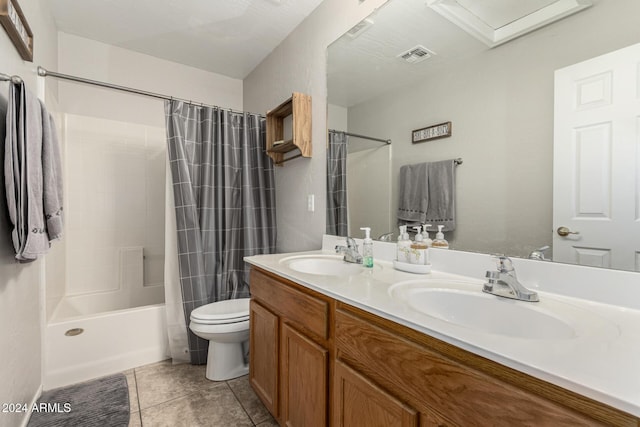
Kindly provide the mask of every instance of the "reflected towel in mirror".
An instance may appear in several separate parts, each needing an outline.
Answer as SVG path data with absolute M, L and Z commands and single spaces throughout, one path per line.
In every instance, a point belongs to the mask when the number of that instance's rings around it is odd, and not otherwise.
M 397 216 L 398 224 L 417 225 L 429 223 L 435 226 L 439 224 L 444 225 L 443 231 L 453 231 L 455 227 L 455 159 L 401 166 L 399 180 L 400 188 L 400 196 Z

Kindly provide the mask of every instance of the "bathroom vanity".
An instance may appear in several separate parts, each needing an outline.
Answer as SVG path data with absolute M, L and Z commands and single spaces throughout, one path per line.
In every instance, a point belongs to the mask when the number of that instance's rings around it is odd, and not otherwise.
M 482 282 L 478 279 L 437 271 L 438 256 L 434 260 L 434 273 L 422 277 L 393 270 L 392 263 L 381 261 L 371 270 L 355 270 L 353 266 L 343 265 L 330 251 L 309 253 L 254 256 L 246 259 L 251 265 L 251 344 L 250 381 L 255 391 L 281 425 L 295 426 L 356 425 L 415 426 L 496 425 L 597 425 L 638 426 L 640 411 L 637 372 L 624 372 L 638 360 L 637 347 L 621 341 L 638 338 L 637 311 L 585 302 L 588 317 L 597 312 L 597 318 L 568 322 L 572 331 L 566 335 L 552 324 L 550 330 L 523 331 L 524 339 L 508 328 L 495 332 L 464 326 L 416 311 L 414 302 L 421 299 L 421 292 L 441 291 L 449 283 L 459 295 L 481 289 Z M 580 302 L 542 291 L 541 301 L 556 299 L 571 309 L 561 316 L 581 316 Z M 609 355 L 606 364 L 616 364 L 610 372 L 592 372 L 605 364 L 597 365 L 601 350 Z M 552 305 L 534 308 L 543 312 L 556 309 Z M 517 324 L 519 319 L 505 318 L 505 324 Z M 449 261 L 443 258 L 442 267 L 447 270 Z M 617 378 L 611 378 L 611 372 L 619 372 Z

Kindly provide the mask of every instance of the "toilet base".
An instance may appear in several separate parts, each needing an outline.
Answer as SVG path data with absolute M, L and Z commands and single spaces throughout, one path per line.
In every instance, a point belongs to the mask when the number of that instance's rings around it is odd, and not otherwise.
M 208 354 L 206 370 L 206 378 L 213 381 L 223 381 L 239 377 L 248 374 L 249 370 L 249 365 L 244 363 L 245 357 L 243 349 L 244 347 L 242 342 L 224 343 L 209 341 Z

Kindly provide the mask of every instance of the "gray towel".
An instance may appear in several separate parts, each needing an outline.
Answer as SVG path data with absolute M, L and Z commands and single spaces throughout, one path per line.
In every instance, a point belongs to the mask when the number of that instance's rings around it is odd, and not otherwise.
M 429 163 L 428 168 L 428 180 L 429 196 L 428 209 L 423 223 L 429 223 L 435 226 L 439 224 L 444 225 L 443 231 L 453 231 L 456 225 L 455 218 L 455 159 Z
M 455 229 L 455 176 L 454 172 L 455 164 L 454 159 L 437 162 L 401 166 L 399 179 L 400 189 L 399 207 L 397 212 L 398 224 L 417 225 L 429 223 L 435 226 L 439 224 L 444 225 L 443 231 L 451 231 Z
M 57 136 L 55 124 L 53 118 L 46 109 L 44 104 L 40 103 L 42 116 L 42 161 L 43 183 L 43 194 L 44 212 L 46 223 L 46 228 L 49 242 L 62 237 L 63 221 L 62 213 L 63 209 L 62 171 L 60 151 Z
M 4 162 L 5 184 L 7 205 L 10 221 L 13 226 L 11 235 L 15 253 L 20 255 L 26 241 L 27 225 L 27 205 L 23 202 L 26 198 L 26 184 L 21 172 L 24 168 L 25 135 L 20 126 L 24 121 L 25 92 L 22 85 L 10 83 L 9 88 L 9 97 L 7 106 L 6 123 L 5 153 Z
M 7 110 L 5 153 L 5 183 L 9 216 L 13 225 L 12 238 L 17 259 L 25 262 L 35 260 L 40 254 L 44 254 L 50 249 L 50 240 L 60 237 L 62 230 L 61 206 L 62 202 L 62 186 L 59 150 L 50 116 L 39 100 L 25 88 L 24 84 L 11 83 L 10 94 Z M 47 230 L 47 222 L 52 223 L 51 238 Z
M 426 217 L 429 202 L 428 185 L 428 163 L 421 163 L 419 164 L 405 165 L 400 168 L 399 180 L 400 196 L 397 216 L 399 224 L 423 224 Z

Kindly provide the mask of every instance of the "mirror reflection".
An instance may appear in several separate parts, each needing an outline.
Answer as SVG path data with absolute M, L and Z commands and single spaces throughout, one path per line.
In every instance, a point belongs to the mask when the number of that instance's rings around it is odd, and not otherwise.
M 554 93 L 555 71 L 640 42 L 636 18 L 640 13 L 640 2 L 629 0 L 593 0 L 591 6 L 491 48 L 456 22 L 446 18 L 422 0 L 391 0 L 351 31 L 334 42 L 328 49 L 328 96 L 330 129 L 390 140 L 391 145 L 355 137 L 347 137 L 346 178 L 346 234 L 360 236 L 360 227 L 370 226 L 374 238 L 397 232 L 400 168 L 406 165 L 460 158 L 465 162 L 455 169 L 456 227 L 444 235 L 453 249 L 544 259 L 637 271 L 636 250 L 631 248 L 634 255 L 625 265 L 618 265 L 605 255 L 611 244 L 629 237 L 614 234 L 598 243 L 601 253 L 586 250 L 568 257 L 557 255 L 560 239 L 575 243 L 572 247 L 579 247 L 586 234 L 559 235 L 556 230 L 563 225 L 576 232 L 575 223 L 554 223 L 554 166 L 576 177 L 576 165 L 572 158 L 554 159 Z M 412 144 L 412 131 L 445 122 L 453 123 L 450 137 Z M 429 57 L 423 60 L 404 60 L 401 55 L 418 47 L 424 48 Z M 592 155 L 594 165 L 603 152 L 595 149 L 581 152 L 587 163 Z M 637 184 L 633 183 L 625 195 L 635 207 Z M 499 10 L 498 17 L 513 19 L 521 10 Z M 556 189 L 556 199 L 576 199 L 573 194 L 562 194 Z M 334 172 L 328 168 L 328 187 Z M 636 177 L 635 169 L 623 172 Z M 601 166 L 597 173 L 607 174 Z M 614 143 L 611 156 L 616 157 Z M 593 192 L 583 188 L 584 195 Z

